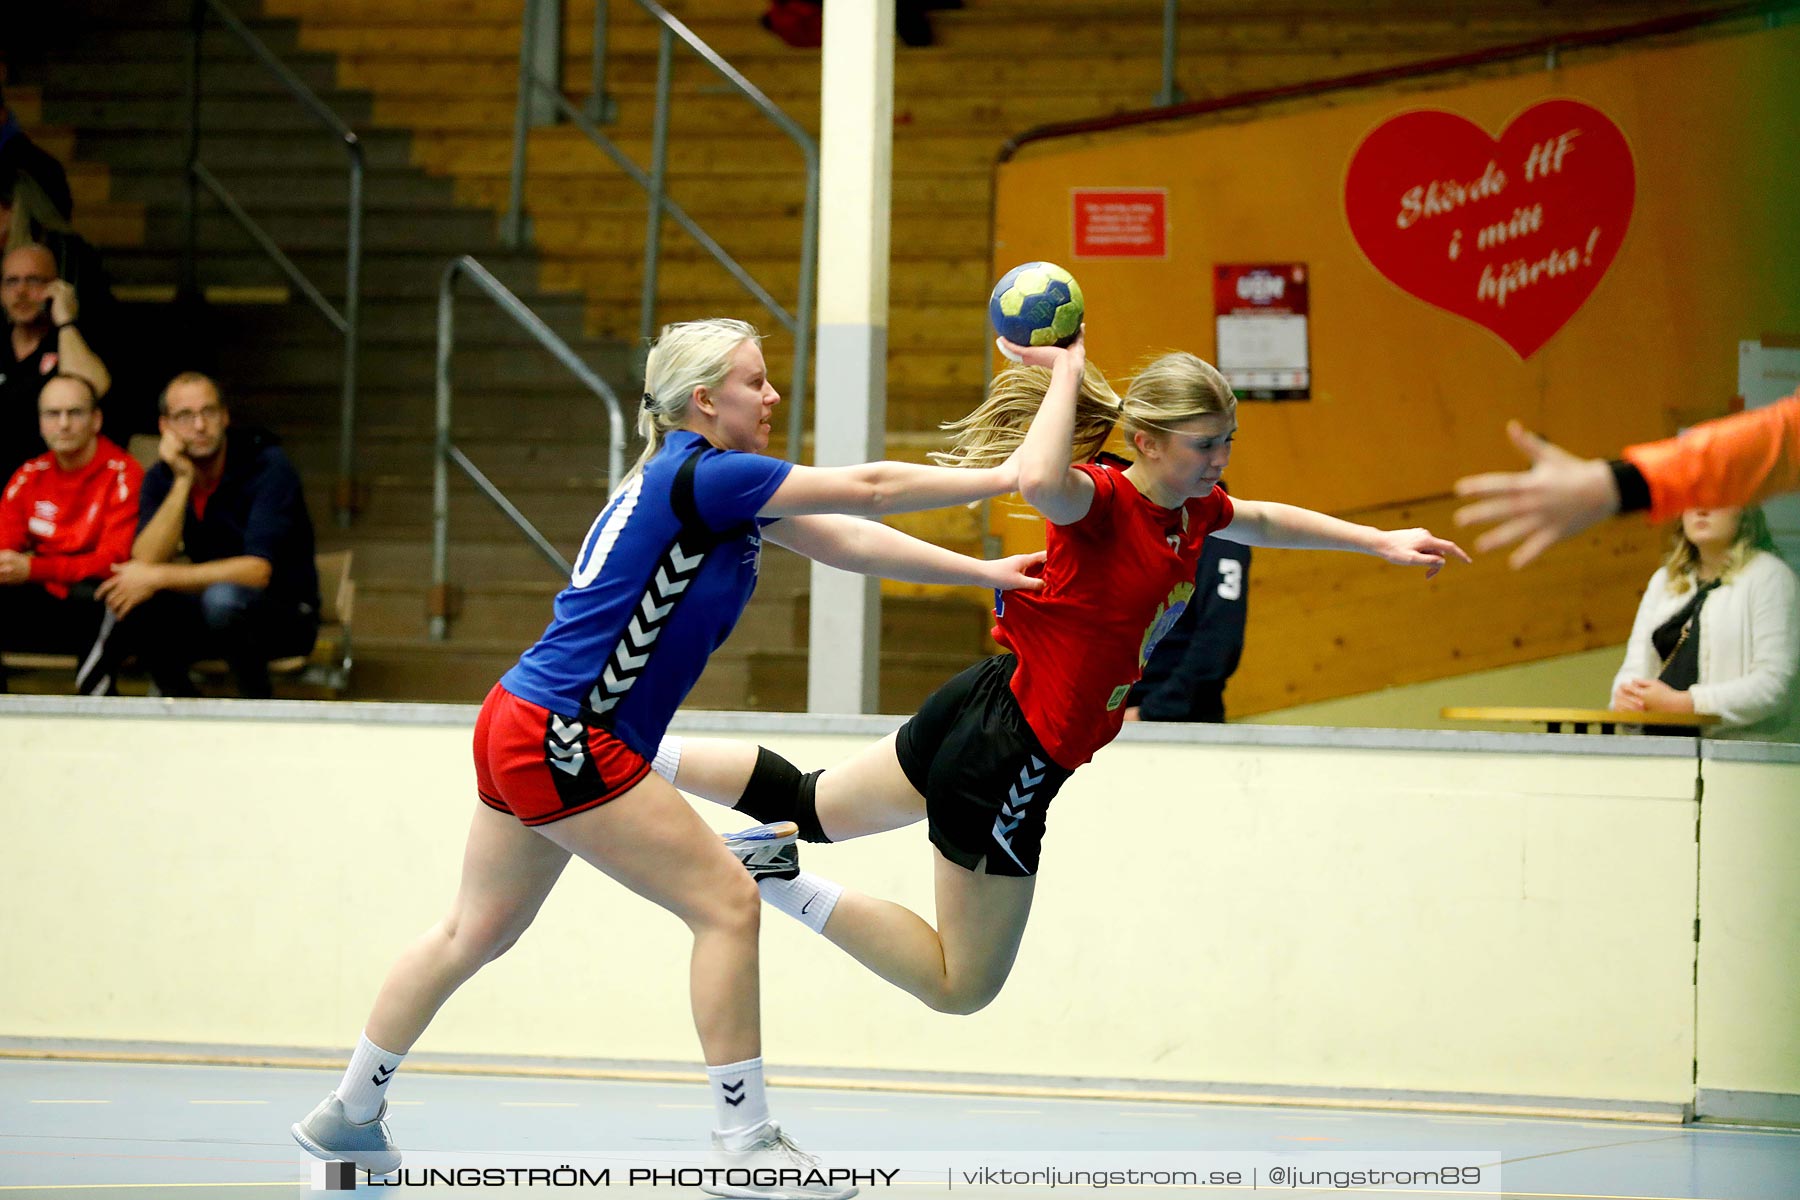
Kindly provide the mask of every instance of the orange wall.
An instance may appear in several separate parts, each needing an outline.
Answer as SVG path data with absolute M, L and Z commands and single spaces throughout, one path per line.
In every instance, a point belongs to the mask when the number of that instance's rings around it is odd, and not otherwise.
M 1736 390 L 1737 341 L 1800 324 L 1800 27 L 1716 37 L 1674 48 L 1618 51 L 1559 69 L 1406 92 L 1341 96 L 1277 114 L 1244 114 L 1029 146 L 998 171 L 994 273 L 1033 257 L 1061 261 L 1077 273 L 1088 299 L 1090 357 L 1123 384 L 1139 359 L 1170 347 L 1214 355 L 1211 267 L 1217 262 L 1305 262 L 1311 274 L 1312 401 L 1240 404 L 1241 435 L 1229 477 L 1237 494 L 1298 503 L 1347 516 L 1410 505 L 1443 524 L 1449 483 L 1461 473 L 1512 465 L 1500 428 L 1513 415 L 1575 450 L 1597 455 L 1725 410 Z M 1460 114 L 1497 137 L 1515 115 L 1553 96 L 1576 99 L 1604 111 L 1625 133 L 1638 175 L 1632 220 L 1619 254 L 1586 302 L 1550 341 L 1524 362 L 1493 333 L 1403 292 L 1375 269 L 1352 238 L 1342 203 L 1347 164 L 1360 140 L 1391 117 L 1421 107 Z M 1557 552 L 1539 575 L 1512 576 L 1496 561 L 1394 594 L 1378 566 L 1339 556 L 1288 566 L 1292 553 L 1261 553 L 1253 575 L 1251 636 L 1233 705 L 1236 714 L 1624 641 L 1641 586 L 1656 562 L 1658 540 L 1623 522 Z M 1168 255 L 1161 260 L 1073 258 L 1071 188 L 1168 188 Z M 1400 635 L 1363 652 L 1332 643 L 1364 595 Z M 1332 594 L 1330 605 L 1266 596 L 1283 579 Z M 1028 525 L 1003 521 L 1012 542 L 1030 542 Z

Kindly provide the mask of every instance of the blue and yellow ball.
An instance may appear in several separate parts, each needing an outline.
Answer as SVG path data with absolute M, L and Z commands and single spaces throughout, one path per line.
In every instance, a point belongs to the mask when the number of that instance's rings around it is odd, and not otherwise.
M 1069 345 L 1079 333 L 1084 313 L 1084 303 L 1080 286 L 1068 271 L 1054 263 L 1035 261 L 1020 265 L 1007 272 L 996 285 L 990 297 L 990 319 L 996 331 L 1007 340 L 1022 346 Z

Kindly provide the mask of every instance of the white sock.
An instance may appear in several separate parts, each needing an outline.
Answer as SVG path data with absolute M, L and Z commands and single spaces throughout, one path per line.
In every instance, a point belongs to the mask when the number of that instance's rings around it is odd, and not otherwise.
M 843 892 L 843 886 L 803 870 L 796 878 L 790 880 L 767 878 L 758 881 L 758 887 L 764 901 L 804 924 L 817 933 L 823 933 L 824 927 Z
M 386 1093 L 386 1087 L 406 1055 L 384 1050 L 372 1043 L 365 1034 L 361 1038 L 336 1092 L 343 1104 L 347 1120 L 361 1124 L 373 1119 L 380 1110 Z
M 764 1082 L 762 1057 L 758 1057 L 739 1062 L 706 1068 L 709 1084 L 715 1104 L 717 1130 L 722 1135 L 740 1133 L 761 1125 L 769 1119 Z
M 654 772 L 672 784 L 676 781 L 682 749 L 682 739 L 678 736 L 665 734 L 658 746 L 651 765 Z

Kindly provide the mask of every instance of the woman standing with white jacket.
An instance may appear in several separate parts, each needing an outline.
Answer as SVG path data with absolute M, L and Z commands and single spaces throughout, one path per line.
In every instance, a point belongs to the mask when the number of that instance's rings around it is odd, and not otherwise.
M 1639 607 L 1623 664 L 1613 683 L 1612 707 L 1624 711 L 1711 713 L 1720 716 L 1717 736 L 1771 740 L 1800 733 L 1794 684 L 1800 661 L 1800 589 L 1793 571 L 1776 555 L 1760 508 L 1690 509 L 1683 513 L 1669 556 L 1651 579 Z

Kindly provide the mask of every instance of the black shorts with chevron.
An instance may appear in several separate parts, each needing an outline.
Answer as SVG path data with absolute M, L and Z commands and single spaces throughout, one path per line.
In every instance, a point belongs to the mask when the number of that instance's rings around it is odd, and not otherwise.
M 1026 722 L 1008 685 L 1017 663 L 1014 655 L 1002 653 L 962 672 L 934 692 L 898 733 L 897 752 L 900 765 L 915 789 L 926 798 L 931 841 L 946 859 L 968 870 L 982 869 L 990 875 L 1022 877 L 1037 873 L 1048 805 L 1071 773 L 1051 760 Z

